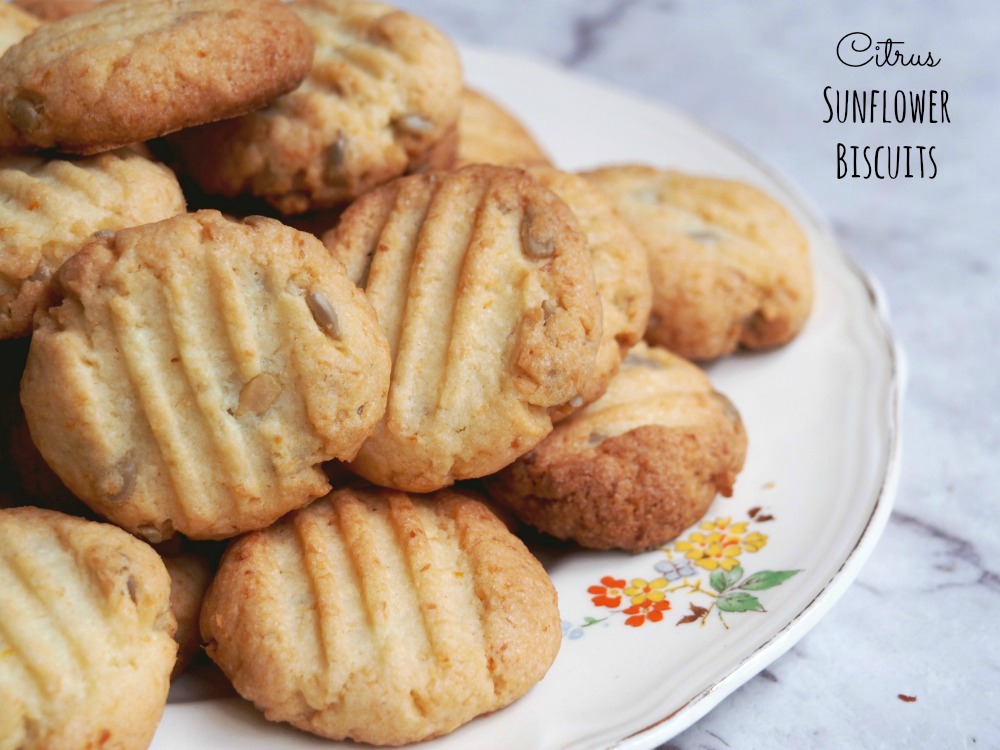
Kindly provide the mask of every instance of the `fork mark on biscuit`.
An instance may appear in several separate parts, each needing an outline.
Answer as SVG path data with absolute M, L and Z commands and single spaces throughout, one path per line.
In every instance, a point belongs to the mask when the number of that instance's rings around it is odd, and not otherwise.
M 479 530 L 465 516 L 460 508 L 453 509 L 449 515 L 455 525 L 460 550 L 465 564 L 470 574 L 460 577 L 464 581 L 478 616 L 480 648 L 486 660 L 486 671 L 495 697 L 500 697 L 500 687 L 496 672 L 496 662 L 491 653 L 490 644 L 496 642 L 496 636 L 490 632 L 493 628 L 492 618 L 494 614 L 490 608 L 492 597 L 488 587 L 492 578 L 487 571 L 483 569 L 483 561 L 478 551 L 480 547 L 476 538 Z M 500 643 L 504 640 L 501 636 Z
M 41 111 L 44 105 L 40 102 L 33 101 L 25 96 L 19 95 L 9 100 L 6 107 L 6 112 L 9 120 L 16 129 L 23 133 L 29 133 L 35 129 L 41 118 Z
M 183 409 L 187 431 L 198 433 L 204 456 L 213 455 L 224 484 L 243 488 L 245 495 L 260 496 L 262 489 L 255 473 L 250 470 L 252 462 L 246 436 L 235 421 L 229 417 L 225 409 L 231 398 L 223 389 L 222 384 L 232 379 L 231 364 L 218 354 L 227 350 L 225 309 L 211 293 L 211 281 L 201 288 L 210 274 L 168 274 L 162 288 L 166 324 L 180 358 L 180 371 L 186 387 L 188 408 Z M 214 503 L 223 498 L 230 498 L 229 507 L 236 513 L 235 500 L 232 492 L 214 490 Z M 192 265 L 200 271 L 205 268 L 204 257 L 213 253 L 205 252 L 192 259 Z M 202 469 L 201 473 L 213 490 L 216 480 L 211 469 Z
M 109 301 L 111 333 L 117 341 L 125 372 L 144 420 L 155 442 L 163 470 L 172 488 L 169 497 L 174 510 L 167 515 L 173 516 L 175 512 L 187 518 L 198 517 L 215 493 L 204 486 L 200 461 L 195 458 L 194 450 L 202 454 L 206 453 L 201 446 L 194 445 L 181 427 L 175 406 L 179 399 L 169 395 L 163 372 L 154 364 L 170 358 L 154 356 L 153 337 L 143 334 L 141 323 L 143 316 L 127 295 L 120 295 Z M 168 334 L 165 339 L 172 342 L 172 337 Z
M 76 547 L 69 539 L 44 540 L 45 555 L 39 559 L 37 550 L 25 550 L 25 539 L 7 539 L 0 553 L 0 561 L 15 579 L 6 581 L 3 590 L 12 591 L 19 586 L 23 590 L 16 600 L 26 605 L 29 600 L 35 603 L 34 616 L 28 618 L 35 626 L 27 637 L 38 641 L 35 646 L 21 653 L 32 654 L 31 661 L 36 659 L 38 650 L 46 651 L 60 642 L 52 637 L 58 636 L 82 674 L 87 675 L 93 662 L 87 645 L 79 634 L 85 630 L 80 623 L 106 625 L 109 621 L 105 613 L 96 606 L 95 597 L 87 593 L 91 591 L 90 582 L 82 575 L 88 566 L 79 566 L 75 559 Z M 58 658 L 57 676 L 66 670 L 66 661 Z M 105 598 L 104 592 L 97 592 L 98 601 Z
M 298 514 L 293 517 L 291 537 L 294 543 L 294 567 L 281 566 L 283 577 L 290 577 L 301 571 L 306 581 L 306 589 L 312 600 L 307 612 L 301 612 L 301 606 L 296 608 L 302 630 L 312 632 L 316 640 L 320 662 L 316 666 L 320 674 L 329 673 L 335 663 L 334 645 L 339 636 L 336 632 L 328 632 L 328 624 L 336 621 L 336 596 L 330 596 L 325 584 L 330 575 L 328 565 L 329 561 L 325 555 L 326 541 L 322 530 L 314 517 L 303 514 Z M 304 646 L 308 639 L 304 638 L 299 641 Z

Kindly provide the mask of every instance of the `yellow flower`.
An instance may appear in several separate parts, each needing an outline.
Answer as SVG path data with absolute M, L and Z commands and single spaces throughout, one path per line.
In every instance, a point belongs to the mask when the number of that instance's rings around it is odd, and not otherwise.
M 632 579 L 631 585 L 624 590 L 625 594 L 630 597 L 632 605 L 640 605 L 646 602 L 660 602 L 665 598 L 665 594 L 661 589 L 666 588 L 667 582 L 665 578 L 659 578 L 649 581 L 640 578 Z
M 727 517 L 725 518 L 718 518 L 714 521 L 702 522 L 698 527 L 706 531 L 714 531 L 727 532 L 732 535 L 740 535 L 746 532 L 747 525 L 746 522 L 731 524 L 731 518 Z
M 747 526 L 746 522 L 732 523 L 732 518 L 724 517 L 698 524 L 701 531 L 692 532 L 686 540 L 675 543 L 674 548 L 679 552 L 685 553 L 685 557 L 698 566 L 710 571 L 720 568 L 729 571 L 739 565 L 739 556 L 744 552 L 756 552 L 767 543 L 767 537 L 757 532 L 746 534 Z

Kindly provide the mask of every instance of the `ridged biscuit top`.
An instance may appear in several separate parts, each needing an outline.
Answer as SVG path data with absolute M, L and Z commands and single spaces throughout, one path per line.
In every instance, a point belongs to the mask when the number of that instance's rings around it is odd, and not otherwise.
M 47 301 L 50 275 L 95 232 L 134 226 L 168 218 L 185 210 L 184 196 L 174 174 L 167 168 L 125 148 L 87 158 L 50 159 L 31 155 L 0 155 L 0 338 L 29 334 L 34 309 Z
M 601 307 L 585 238 L 572 212 L 557 196 L 519 169 L 474 165 L 452 173 L 431 173 L 402 178 L 363 196 L 345 212 L 337 229 L 323 239 L 345 264 L 350 277 L 363 286 L 388 337 L 394 365 L 386 415 L 352 467 L 375 482 L 413 491 L 431 491 L 460 479 L 490 474 L 531 448 L 551 430 L 551 412 L 566 405 L 579 406 L 594 377 L 594 365 L 601 334 Z
M 536 166 L 529 169 L 530 174 L 560 197 L 574 213 L 586 237 L 603 311 L 603 330 L 593 387 L 581 393 L 584 403 L 590 403 L 602 394 L 610 377 L 617 371 L 622 358 L 629 348 L 642 339 L 649 317 L 652 295 L 647 250 L 629 226 L 621 218 L 608 198 L 581 176 L 546 166 Z
M 341 489 L 263 531 L 244 536 L 228 548 L 204 603 L 201 624 L 209 655 L 223 668 L 240 693 L 260 707 L 270 720 L 285 721 L 322 736 L 381 744 L 402 744 L 446 733 L 479 714 L 501 708 L 522 695 L 544 675 L 559 649 L 561 634 L 555 589 L 541 565 L 495 515 L 471 496 L 446 490 L 424 498 L 376 488 Z
M 113 0 L 43 26 L 0 58 L 0 145 L 10 148 L 55 148 L 76 153 L 94 153 L 134 142 L 144 141 L 184 127 L 250 112 L 299 84 L 312 62 L 312 43 L 306 27 L 285 4 L 274 0 Z
M 0 747 L 21 750 L 54 750 L 90 747 L 147 747 L 164 707 L 177 646 L 172 637 L 176 623 L 169 609 L 170 580 L 162 561 L 152 548 L 118 528 L 36 508 L 0 509 L 0 726 Z
M 152 541 L 171 536 L 175 529 L 197 539 L 226 537 L 263 526 L 330 489 L 320 464 L 333 458 L 350 460 L 384 410 L 389 370 L 388 348 L 372 307 L 316 238 L 260 216 L 234 222 L 215 211 L 203 211 L 128 230 L 93 241 L 61 268 L 55 283 L 62 300 L 39 318 L 20 392 L 32 436 L 48 463 L 73 492 L 100 513 Z

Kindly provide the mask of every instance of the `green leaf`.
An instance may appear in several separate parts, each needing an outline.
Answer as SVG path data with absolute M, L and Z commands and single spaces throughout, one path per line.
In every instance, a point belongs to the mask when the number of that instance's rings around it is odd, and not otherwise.
M 753 574 L 746 579 L 738 588 L 752 591 L 763 590 L 779 585 L 786 580 L 797 574 L 801 570 L 773 571 L 764 570 Z
M 712 588 L 721 593 L 725 591 L 739 581 L 743 574 L 743 569 L 738 566 L 727 572 L 721 569 L 717 569 L 710 574 L 710 584 Z
M 716 601 L 716 605 L 719 610 L 729 612 L 764 611 L 764 607 L 756 597 L 746 593 L 733 591 L 723 594 Z

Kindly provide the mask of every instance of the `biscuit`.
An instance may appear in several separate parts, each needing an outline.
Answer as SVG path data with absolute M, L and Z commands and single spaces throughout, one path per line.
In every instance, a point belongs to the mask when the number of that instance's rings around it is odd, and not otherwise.
M 689 175 L 642 166 L 623 166 L 598 169 L 584 175 L 610 196 L 649 249 L 654 301 L 646 340 L 666 347 L 689 359 L 708 360 L 731 353 L 739 344 L 756 350 L 789 342 L 803 326 L 812 305 L 813 288 L 807 240 L 799 226 L 779 203 L 754 187 L 734 181 Z
M 47 159 L 31 155 L 0 155 L 0 338 L 20 337 L 30 334 L 34 311 L 50 302 L 50 277 L 95 232 L 119 229 L 165 219 L 185 210 L 184 196 L 174 174 L 164 166 L 150 161 L 126 148 L 117 151 L 80 159 Z
M 0 509 L 0 589 L 3 593 L 0 625 L 0 747 L 22 750 L 74 750 L 78 748 L 147 748 L 166 704 L 170 673 L 177 647 L 172 637 L 175 623 L 169 609 L 170 579 L 156 552 L 146 544 L 115 527 L 36 508 Z
M 41 454 L 70 490 L 100 514 L 154 543 L 170 537 L 176 529 L 191 538 L 223 538 L 266 525 L 330 489 L 320 463 L 332 458 L 351 459 L 383 412 L 388 384 L 389 349 L 370 305 L 318 239 L 261 216 L 237 222 L 207 209 L 93 240 L 59 270 L 54 283 L 60 302 L 38 316 L 21 385 L 21 398 L 31 435 Z
M 0 149 L 58 149 L 65 152 L 91 154 L 159 136 L 189 126 L 243 114 L 260 107 L 299 84 L 312 64 L 312 43 L 308 31 L 296 15 L 277 0 L 113 0 L 43 26 L 0 58 Z
M 601 332 L 601 310 L 585 239 L 572 212 L 558 197 L 521 170 L 475 164 L 452 173 L 432 173 L 400 178 L 363 196 L 345 212 L 336 230 L 324 236 L 324 242 L 345 265 L 351 278 L 365 289 L 389 340 L 393 363 L 387 413 L 349 468 L 380 485 L 421 493 L 496 471 L 532 447 L 552 430 L 552 412 L 583 402 L 580 394 L 590 389 Z
M 311 29 L 316 49 L 312 70 L 300 87 L 256 114 L 179 133 L 171 141 L 184 168 L 207 193 L 231 196 L 247 193 L 264 198 L 286 215 L 341 205 L 383 182 L 443 156 L 427 153 L 456 126 L 460 103 L 461 67 L 454 45 L 427 21 L 378 3 L 353 0 L 297 0 L 290 5 Z
M 103 1 L 101 0 L 11 0 L 10 4 L 26 11 L 36 18 L 46 21 L 54 21 L 89 9 Z
M 272 721 L 282 721 L 330 739 L 350 739 L 380 745 L 396 745 L 441 735 L 485 712 L 497 710 L 517 699 L 544 676 L 560 646 L 561 634 L 556 591 L 541 565 L 490 511 L 469 496 L 446 490 L 424 498 L 379 488 L 343 488 L 265 530 L 242 536 L 228 548 L 203 604 L 201 626 L 208 654 L 230 678 L 239 693 L 252 702 Z
M 40 25 L 40 21 L 29 13 L 8 3 L 0 3 L 0 55 L 33 31 Z
M 601 549 L 616 548 L 636 552 L 666 543 L 704 515 L 717 493 L 729 496 L 736 476 L 742 467 L 748 442 L 739 414 L 726 397 L 715 391 L 706 375 L 696 366 L 665 350 L 639 344 L 632 350 L 602 398 L 563 421 L 545 441 L 503 471 L 485 481 L 488 491 L 495 499 L 511 507 L 523 521 L 561 539 L 572 539 L 584 547 Z
M 603 194 L 580 176 L 544 166 L 537 166 L 528 170 L 538 181 L 561 198 L 575 214 L 586 237 L 603 312 L 603 333 L 597 356 L 595 374 L 591 387 L 580 391 L 583 404 L 591 403 L 602 394 L 610 377 L 616 372 L 625 353 L 642 338 L 648 322 L 652 293 L 646 248 Z
M 514 166 L 551 165 L 548 157 L 524 125 L 512 114 L 495 101 L 475 90 L 464 88 L 462 92 L 461 109 L 458 124 L 458 149 L 457 166 L 479 163 Z
M 170 609 L 176 620 L 177 625 L 174 637 L 178 647 L 176 660 L 170 675 L 171 682 L 181 675 L 198 651 L 201 641 L 199 625 L 200 610 L 204 596 L 213 574 L 212 566 L 205 555 L 194 552 L 182 552 L 175 554 L 164 554 L 162 559 L 170 578 Z

